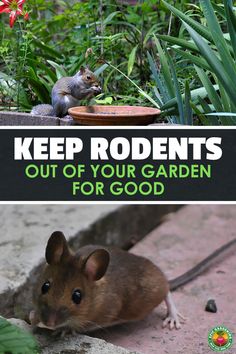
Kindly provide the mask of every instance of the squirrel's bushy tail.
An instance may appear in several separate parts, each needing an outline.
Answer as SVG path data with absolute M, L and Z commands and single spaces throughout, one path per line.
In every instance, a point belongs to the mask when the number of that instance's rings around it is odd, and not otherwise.
M 53 106 L 48 104 L 40 104 L 35 106 L 34 106 L 31 111 L 31 114 L 34 115 L 50 116 L 54 116 L 55 115 L 54 113 Z

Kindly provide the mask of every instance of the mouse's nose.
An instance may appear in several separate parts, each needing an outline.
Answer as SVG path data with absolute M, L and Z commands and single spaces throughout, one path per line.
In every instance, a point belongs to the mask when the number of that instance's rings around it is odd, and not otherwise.
M 57 318 L 56 313 L 51 313 L 48 318 L 45 324 L 46 324 L 47 327 L 52 328 L 52 329 L 56 327 Z
M 67 308 L 63 306 L 55 309 L 50 307 L 51 306 L 46 306 L 42 309 L 41 316 L 41 317 L 43 324 L 49 328 L 54 329 L 59 325 L 60 325 L 66 321 L 69 315 L 69 312 Z

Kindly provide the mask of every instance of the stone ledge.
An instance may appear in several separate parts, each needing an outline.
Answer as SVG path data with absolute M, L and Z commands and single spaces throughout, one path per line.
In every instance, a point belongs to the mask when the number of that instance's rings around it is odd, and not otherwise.
M 8 126 L 59 126 L 60 124 L 60 119 L 56 117 L 40 116 L 36 115 L 32 115 L 28 113 L 22 113 L 9 111 L 0 111 L 0 127 L 1 125 Z
M 35 335 L 39 344 L 42 349 L 41 354 L 112 354 L 139 354 L 133 350 L 132 352 L 123 348 L 110 344 L 103 340 L 79 334 L 77 335 L 69 335 L 64 338 L 58 338 L 51 335 L 39 334 L 41 335 Z M 15 325 L 29 332 L 33 332 L 31 328 L 25 321 L 15 319 L 11 319 L 10 322 Z
M 72 118 L 71 116 L 67 115 L 66 117 L 62 118 L 45 116 L 37 115 L 31 115 L 33 114 L 23 112 L 23 113 L 19 112 L 5 111 L 0 111 L 0 126 L 72 126 L 79 125 L 80 127 L 80 124 L 75 122 Z

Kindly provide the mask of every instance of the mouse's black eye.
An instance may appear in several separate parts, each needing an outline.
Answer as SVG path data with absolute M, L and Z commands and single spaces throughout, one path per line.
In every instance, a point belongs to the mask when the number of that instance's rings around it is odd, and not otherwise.
M 87 78 L 87 80 L 91 80 L 91 76 L 88 75 Z
M 50 289 L 50 285 L 51 285 L 49 281 L 47 281 L 42 285 L 42 289 L 41 287 L 42 294 L 46 294 L 49 290 Z
M 77 289 L 73 291 L 72 296 L 72 300 L 75 304 L 79 304 L 81 302 L 82 296 L 81 291 Z

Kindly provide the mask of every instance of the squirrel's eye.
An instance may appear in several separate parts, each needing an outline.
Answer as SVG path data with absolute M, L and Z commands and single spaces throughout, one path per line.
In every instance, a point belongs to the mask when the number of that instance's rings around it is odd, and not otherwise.
M 82 296 L 81 291 L 77 289 L 72 293 L 72 300 L 75 304 L 79 304 L 81 302 Z
M 51 285 L 49 281 L 47 281 L 42 285 L 42 289 L 41 287 L 42 294 L 46 294 L 49 290 L 50 289 L 50 285 Z
M 87 80 L 91 80 L 91 76 L 88 75 L 87 78 Z

